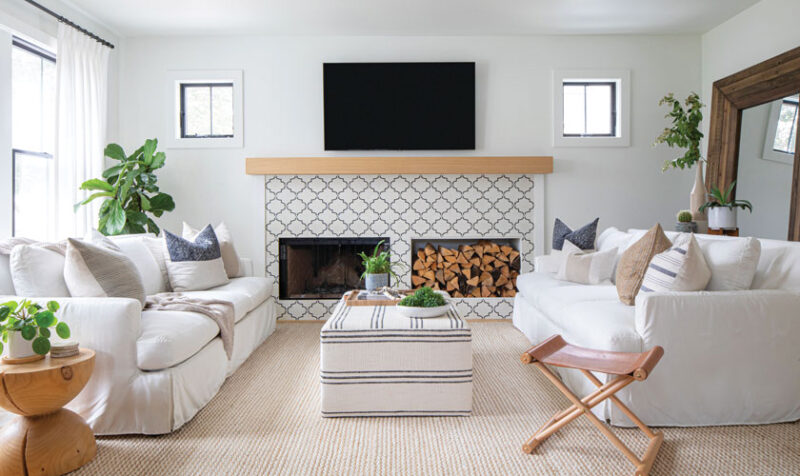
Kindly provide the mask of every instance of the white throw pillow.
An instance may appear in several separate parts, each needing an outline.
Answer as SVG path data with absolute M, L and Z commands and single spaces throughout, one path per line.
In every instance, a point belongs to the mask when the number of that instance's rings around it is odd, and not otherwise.
M 166 266 L 162 267 L 146 242 L 152 240 L 158 242 L 152 247 L 158 249 L 159 254 L 163 254 L 163 245 L 159 239 L 140 235 L 131 235 L 112 238 L 113 242 L 118 246 L 121 252 L 133 262 L 141 276 L 146 295 L 151 295 L 166 291 L 167 289 Z
M 64 254 L 54 250 L 58 245 L 27 244 L 15 246 L 11 252 L 9 266 L 16 295 L 27 298 L 36 297 L 69 297 L 70 294 L 63 276 L 65 258 Z
M 569 241 L 565 239 L 562 251 L 562 262 L 556 277 L 558 279 L 583 284 L 598 284 L 611 278 L 617 253 L 617 248 L 612 248 L 602 251 L 594 252 L 582 250 L 578 247 Z
M 653 256 L 647 269 L 640 288 L 640 292 L 699 291 L 705 289 L 712 275 L 711 271 L 693 234 L 685 233 L 676 238 L 671 248 Z
M 209 289 L 229 282 L 223 262 L 218 241 L 210 224 L 192 241 L 181 238 L 167 231 L 164 232 L 164 240 L 166 264 L 170 283 L 173 290 L 178 292 Z
M 711 278 L 706 289 L 710 291 L 741 290 L 750 289 L 754 279 L 761 253 L 761 244 L 755 237 L 728 239 L 711 239 L 701 240 L 700 247 L 711 271 Z
M 239 275 L 239 258 L 234 246 L 233 240 L 230 232 L 223 221 L 218 226 L 213 228 L 215 234 L 219 243 L 221 255 L 227 275 L 230 279 Z M 203 230 L 198 230 L 183 222 L 182 238 L 193 241 L 199 234 Z

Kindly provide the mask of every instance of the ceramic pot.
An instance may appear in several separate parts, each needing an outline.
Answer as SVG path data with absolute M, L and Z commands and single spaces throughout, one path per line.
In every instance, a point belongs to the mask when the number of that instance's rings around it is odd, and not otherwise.
M 682 233 L 697 233 L 697 222 L 676 222 L 675 230 Z
M 22 336 L 21 332 L 17 331 L 8 331 L 8 357 L 12 359 L 19 359 L 29 357 L 36 355 L 32 348 L 32 341 L 25 340 Z
M 367 291 L 373 291 L 379 288 L 389 285 L 389 277 L 388 273 L 383 273 L 379 274 L 366 274 L 365 279 L 365 286 Z
M 720 207 L 713 207 L 708 209 L 709 228 L 714 229 L 720 229 L 733 230 L 737 228 L 737 208 Z
M 707 200 L 707 191 L 704 184 L 703 173 L 703 163 L 698 161 L 696 168 L 696 173 L 695 182 L 690 195 L 690 210 L 693 216 L 693 221 L 706 221 L 706 215 L 704 212 L 700 212 L 699 209 Z

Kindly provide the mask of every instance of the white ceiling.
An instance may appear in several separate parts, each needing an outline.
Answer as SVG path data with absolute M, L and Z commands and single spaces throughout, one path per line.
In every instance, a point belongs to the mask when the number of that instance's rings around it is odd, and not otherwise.
M 677 34 L 706 32 L 759 0 L 65 0 L 124 36 L 169 35 L 261 34 L 284 35 L 516 35 L 541 34 Z

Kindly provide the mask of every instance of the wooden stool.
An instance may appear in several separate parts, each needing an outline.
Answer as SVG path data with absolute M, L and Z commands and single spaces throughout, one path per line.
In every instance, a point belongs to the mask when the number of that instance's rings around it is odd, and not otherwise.
M 547 438 L 570 422 L 583 414 L 636 466 L 635 476 L 644 476 L 648 475 L 663 440 L 663 433 L 659 431 L 652 431 L 626 406 L 614 395 L 635 380 L 644 381 L 663 355 L 663 348 L 657 346 L 647 352 L 639 353 L 631 353 L 600 351 L 570 345 L 559 335 L 554 335 L 538 345 L 533 347 L 524 353 L 521 358 L 523 363 L 533 363 L 574 404 L 570 407 L 554 416 L 531 437 L 523 446 L 523 451 L 529 454 Z M 599 418 L 592 413 L 591 409 L 606 399 L 610 400 L 651 439 L 642 459 L 638 458 Z M 555 366 L 580 370 L 598 389 L 581 400 L 566 387 L 562 381 L 549 370 L 545 364 Z M 603 385 L 591 372 L 594 371 L 618 376 L 611 381 Z

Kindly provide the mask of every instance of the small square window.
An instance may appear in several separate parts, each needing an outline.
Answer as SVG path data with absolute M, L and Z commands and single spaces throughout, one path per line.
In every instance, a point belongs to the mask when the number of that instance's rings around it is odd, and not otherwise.
M 773 151 L 790 154 L 794 154 L 795 150 L 798 113 L 798 96 L 793 96 L 782 100 L 775 129 L 775 135 L 773 143 Z
M 234 136 L 233 91 L 233 83 L 180 83 L 180 98 L 181 138 L 230 138 Z
M 563 85 L 564 100 L 563 105 L 563 135 L 567 137 L 616 137 L 616 104 L 617 82 L 587 82 L 565 81 Z

